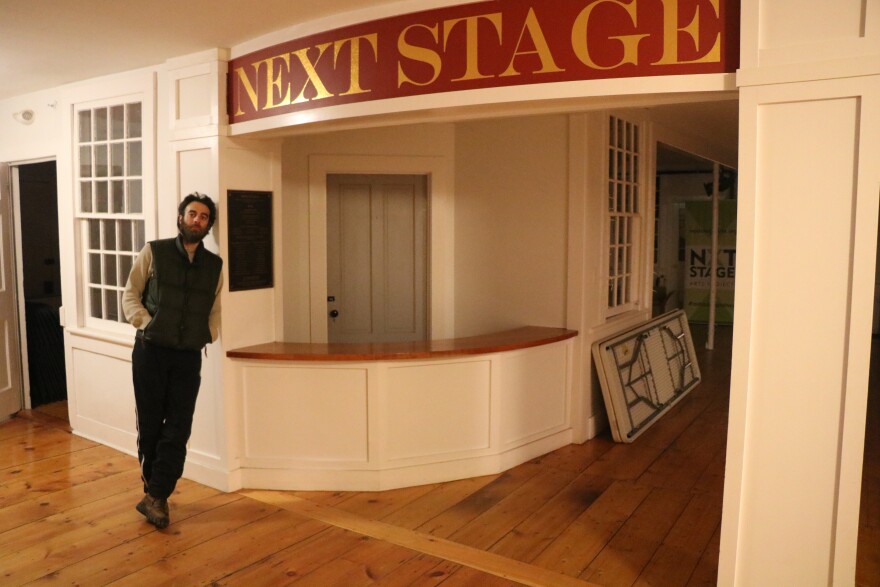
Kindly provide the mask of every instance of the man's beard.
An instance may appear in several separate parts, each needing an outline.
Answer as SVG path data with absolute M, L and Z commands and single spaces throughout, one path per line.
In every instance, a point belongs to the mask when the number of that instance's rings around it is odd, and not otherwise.
M 199 243 L 208 233 L 207 228 L 202 232 L 189 226 L 182 222 L 180 222 L 178 227 L 185 243 L 192 244 Z

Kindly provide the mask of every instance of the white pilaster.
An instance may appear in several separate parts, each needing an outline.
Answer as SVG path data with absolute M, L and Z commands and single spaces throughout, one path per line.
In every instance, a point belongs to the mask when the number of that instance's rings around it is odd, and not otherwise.
M 202 370 L 202 381 L 185 474 L 200 482 L 226 490 L 238 489 L 238 459 L 240 406 L 238 400 L 237 382 L 225 376 L 225 348 L 274 340 L 277 317 L 275 288 L 229 293 L 227 190 L 275 191 L 273 217 L 266 219 L 269 229 L 278 239 L 280 228 L 280 146 L 276 141 L 263 140 L 229 139 L 225 92 L 228 50 L 218 49 L 169 60 L 160 76 L 158 129 L 159 193 L 158 213 L 160 237 L 176 234 L 176 208 L 183 197 L 194 191 L 207 193 L 218 205 L 218 219 L 205 243 L 207 247 L 224 257 L 225 286 L 222 295 L 221 339 L 208 347 Z M 276 276 L 280 273 L 281 260 L 276 251 L 274 262 Z
M 851 585 L 854 581 L 870 349 L 880 175 L 880 11 L 878 2 L 823 0 L 806 6 L 794 0 L 747 0 L 743 1 L 742 70 L 737 77 L 740 88 L 740 148 L 736 305 L 726 479 L 718 583 L 724 585 Z

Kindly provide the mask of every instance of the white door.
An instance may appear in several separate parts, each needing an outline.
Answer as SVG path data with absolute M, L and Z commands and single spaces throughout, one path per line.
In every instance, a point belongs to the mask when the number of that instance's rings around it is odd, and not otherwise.
M 22 386 L 18 320 L 18 311 L 16 297 L 13 230 L 12 213 L 13 208 L 10 169 L 8 165 L 0 163 L 0 422 L 22 409 Z
M 427 177 L 419 175 L 351 175 L 331 174 L 327 178 L 328 338 L 330 342 L 394 342 L 426 339 L 427 334 L 426 304 L 427 296 Z

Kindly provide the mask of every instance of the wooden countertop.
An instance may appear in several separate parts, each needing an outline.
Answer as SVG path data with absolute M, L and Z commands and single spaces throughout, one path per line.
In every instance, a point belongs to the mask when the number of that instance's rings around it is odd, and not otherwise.
M 271 342 L 230 350 L 225 354 L 231 358 L 282 361 L 367 361 L 425 359 L 485 354 L 514 350 L 538 346 L 573 338 L 579 332 L 560 328 L 538 327 L 529 326 L 492 334 L 453 339 L 390 343 L 337 343 L 327 344 Z

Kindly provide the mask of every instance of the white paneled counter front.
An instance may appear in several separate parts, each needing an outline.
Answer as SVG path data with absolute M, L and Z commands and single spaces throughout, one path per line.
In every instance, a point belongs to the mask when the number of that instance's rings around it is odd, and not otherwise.
M 497 334 L 451 340 L 382 344 L 337 344 L 269 343 L 228 351 L 241 394 L 240 481 L 245 488 L 371 491 L 388 489 L 497 473 L 572 442 L 571 413 L 573 343 L 577 332 L 558 328 L 527 327 Z

